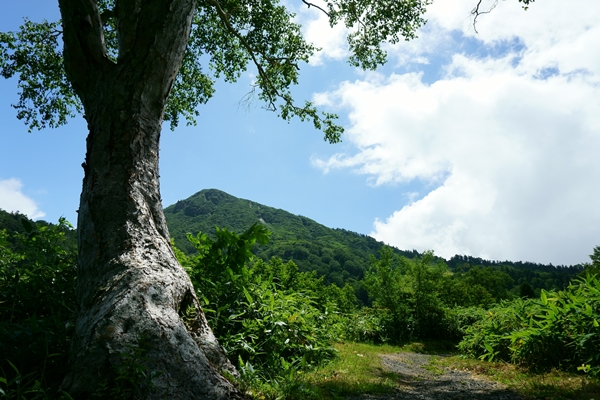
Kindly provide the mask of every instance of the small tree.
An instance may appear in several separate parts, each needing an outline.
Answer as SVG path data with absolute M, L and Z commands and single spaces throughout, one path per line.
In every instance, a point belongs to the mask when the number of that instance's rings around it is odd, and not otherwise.
M 600 246 L 596 246 L 593 251 L 593 254 L 590 255 L 591 263 L 586 263 L 585 266 L 585 271 L 587 274 L 594 275 L 598 276 L 600 273 Z
M 410 337 L 411 327 L 410 321 L 413 310 L 413 294 L 405 272 L 409 269 L 409 261 L 404 258 L 396 257 L 390 247 L 385 246 L 380 251 L 379 261 L 372 257 L 371 267 L 366 273 L 363 284 L 373 302 L 373 307 L 378 308 L 383 317 L 386 334 L 393 341 L 401 341 Z
M 409 263 L 409 268 L 407 273 L 410 278 L 411 287 L 414 294 L 414 311 L 413 315 L 414 323 L 414 335 L 423 338 L 435 337 L 439 332 L 442 320 L 444 316 L 443 305 L 440 296 L 444 275 L 448 270 L 444 262 L 435 257 L 432 250 L 423 253 L 422 257 L 416 259 Z
M 385 322 L 388 338 L 396 342 L 412 338 L 430 338 L 443 337 L 445 332 L 444 328 L 445 308 L 442 296 L 451 291 L 446 287 L 449 282 L 445 277 L 449 273 L 446 265 L 442 260 L 435 258 L 433 251 L 427 251 L 420 257 L 411 260 L 395 256 L 391 248 L 385 247 L 380 251 L 380 260 L 373 259 L 372 265 L 365 277 L 364 284 L 375 306 L 381 308 L 384 315 L 389 316 Z

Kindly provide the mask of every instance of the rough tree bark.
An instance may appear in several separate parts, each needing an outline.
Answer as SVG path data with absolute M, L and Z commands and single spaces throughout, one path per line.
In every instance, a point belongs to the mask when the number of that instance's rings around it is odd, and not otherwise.
M 166 100 L 184 56 L 195 6 L 195 0 L 119 0 L 114 11 L 119 33 L 119 53 L 116 61 L 109 58 L 103 40 L 102 20 L 94 0 L 59 0 L 63 26 L 65 68 L 75 90 L 82 101 L 89 130 L 84 168 L 85 172 L 78 216 L 79 252 L 76 331 L 71 350 L 71 370 L 62 387 L 76 398 L 87 398 L 133 348 L 141 348 L 144 355 L 137 360 L 153 378 L 148 398 L 203 399 L 241 398 L 243 396 L 220 374 L 224 369 L 235 375 L 235 369 L 227 360 L 207 324 L 187 274 L 178 263 L 170 246 L 159 190 L 158 159 L 159 139 Z M 182 316 L 190 306 L 196 309 L 195 317 L 184 322 Z

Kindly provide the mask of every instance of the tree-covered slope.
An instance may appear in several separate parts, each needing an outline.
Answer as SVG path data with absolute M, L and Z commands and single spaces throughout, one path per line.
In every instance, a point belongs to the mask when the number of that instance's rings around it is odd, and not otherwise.
M 186 233 L 196 234 L 200 231 L 212 235 L 215 231 L 215 227 L 224 228 L 240 233 L 255 223 L 261 223 L 272 232 L 270 245 L 256 248 L 257 255 L 264 259 L 269 259 L 274 256 L 281 257 L 284 261 L 293 260 L 302 272 L 315 270 L 329 282 L 340 284 L 355 279 L 361 279 L 370 264 L 370 255 L 376 255 L 384 244 L 370 237 L 340 229 L 331 229 L 305 217 L 292 214 L 286 211 L 267 206 L 248 200 L 235 197 L 215 189 L 206 189 L 165 209 L 165 214 L 171 235 L 177 247 L 188 253 L 193 253 L 195 249 L 186 239 Z M 396 249 L 396 253 L 413 258 L 417 252 L 404 252 Z
M 48 225 L 45 221 L 41 220 L 36 222 L 29 220 L 26 215 L 20 214 L 19 212 L 11 213 L 0 209 L 0 230 L 5 230 L 9 233 L 25 233 L 25 227 L 22 221 L 25 220 L 25 224 L 32 223 L 41 226 Z
M 272 232 L 271 241 L 267 246 L 256 247 L 257 256 L 267 260 L 274 256 L 281 258 L 285 261 L 292 260 L 298 265 L 301 271 L 315 271 L 326 277 L 326 282 L 341 285 L 345 282 L 355 282 L 362 279 L 371 262 L 371 255 L 377 256 L 384 244 L 371 237 L 340 229 L 331 229 L 303 216 L 298 216 L 283 210 L 263 205 L 250 200 L 241 199 L 216 189 L 205 189 L 188 198 L 166 208 L 165 213 L 171 236 L 174 238 L 176 246 L 187 253 L 194 253 L 195 249 L 186 239 L 186 233 L 196 234 L 201 231 L 213 236 L 216 227 L 223 228 L 241 233 L 255 223 L 262 223 Z M 582 266 L 567 267 L 508 261 L 501 262 L 485 260 L 468 256 L 455 256 L 446 262 L 450 270 L 459 273 L 466 273 L 472 268 L 499 270 L 509 275 L 513 279 L 506 289 L 516 291 L 521 284 L 529 283 L 537 292 L 541 289 L 563 289 L 574 276 L 582 270 Z M 415 251 L 405 251 L 394 249 L 395 253 L 411 258 L 420 255 Z
M 49 223 L 43 220 L 39 220 L 35 221 L 31 220 L 25 215 L 18 212 L 13 212 L 13 213 L 0 209 L 0 231 L 4 231 L 8 234 L 7 241 L 11 249 L 16 251 L 20 251 L 23 244 L 18 241 L 15 236 L 16 234 L 29 235 L 43 227 L 50 226 L 56 226 L 56 224 Z M 76 248 L 77 244 L 77 234 L 74 229 L 66 228 L 59 221 L 60 229 L 65 233 L 63 246 L 67 246 L 69 248 Z
M 511 287 L 521 287 L 524 285 L 528 285 L 535 290 L 535 296 L 539 296 L 540 289 L 551 290 L 561 290 L 566 289 L 571 280 L 579 274 L 583 273 L 584 269 L 583 265 L 566 266 L 562 265 L 558 266 L 528 262 L 518 261 L 492 261 L 470 256 L 456 255 L 447 261 L 448 267 L 453 271 L 460 273 L 464 273 L 474 269 L 491 269 L 505 273 L 513 280 Z

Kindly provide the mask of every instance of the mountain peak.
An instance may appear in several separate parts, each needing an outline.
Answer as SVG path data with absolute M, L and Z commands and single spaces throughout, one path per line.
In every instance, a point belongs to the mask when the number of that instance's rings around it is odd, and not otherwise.
M 306 217 L 295 215 L 284 210 L 271 207 L 245 199 L 241 199 L 216 189 L 205 189 L 165 209 L 165 214 L 171 235 L 177 247 L 187 253 L 194 253 L 195 249 L 186 238 L 187 232 L 196 235 L 199 231 L 214 236 L 215 227 L 224 228 L 237 233 L 241 233 L 257 222 L 266 226 L 271 232 L 271 244 L 256 249 L 257 255 L 265 260 L 275 256 L 281 257 L 284 261 L 293 260 L 301 270 L 310 271 L 315 270 L 321 275 L 325 275 L 327 281 L 341 285 L 349 279 L 360 279 L 370 264 L 370 257 L 381 249 L 383 244 L 368 236 L 339 229 L 331 229 Z M 396 249 L 396 253 L 414 256 L 413 252 L 402 252 Z

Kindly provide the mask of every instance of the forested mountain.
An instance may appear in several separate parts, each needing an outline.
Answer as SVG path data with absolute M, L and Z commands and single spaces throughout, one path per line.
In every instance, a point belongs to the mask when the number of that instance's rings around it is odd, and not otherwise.
M 331 229 L 303 216 L 295 215 L 283 210 L 267 206 L 248 200 L 238 198 L 216 189 L 205 189 L 164 209 L 170 231 L 177 247 L 189 255 L 196 251 L 185 234 L 202 232 L 212 236 L 215 232 L 215 227 L 224 228 L 239 233 L 243 232 L 255 223 L 262 223 L 271 233 L 271 242 L 265 246 L 257 245 L 254 251 L 261 259 L 268 260 L 274 256 L 286 261 L 293 260 L 298 266 L 300 271 L 316 271 L 319 276 L 324 276 L 327 283 L 335 283 L 338 287 L 350 282 L 355 288 L 358 296 L 364 300 L 360 283 L 371 264 L 371 256 L 377 257 L 384 244 L 371 237 L 341 229 Z M 518 261 L 492 261 L 470 256 L 457 255 L 446 261 L 450 271 L 474 282 L 488 281 L 490 288 L 501 284 L 503 290 L 518 295 L 521 287 L 530 286 L 536 295 L 541 289 L 552 290 L 564 289 L 575 275 L 583 271 L 583 266 L 557 266 Z M 23 215 L 0 210 L 0 229 L 12 233 L 26 234 L 30 225 L 38 228 L 49 225 L 46 221 L 32 221 Z M 405 251 L 394 248 L 394 253 L 411 259 L 421 255 L 415 251 Z M 76 230 L 67 230 L 65 238 L 71 247 L 76 245 Z M 8 238 L 9 242 L 17 243 L 14 238 Z
M 205 189 L 164 209 L 170 231 L 177 247 L 188 253 L 193 253 L 196 249 L 186 240 L 186 233 L 196 234 L 200 231 L 209 235 L 215 234 L 215 227 L 224 228 L 240 233 L 256 222 L 264 225 L 272 232 L 270 245 L 256 247 L 257 256 L 267 260 L 274 256 L 282 258 L 284 261 L 293 260 L 302 272 L 316 270 L 318 274 L 326 277 L 326 281 L 342 286 L 344 282 L 355 282 L 362 279 L 371 262 L 371 256 L 377 256 L 384 244 L 371 237 L 341 229 L 331 229 L 303 216 L 295 215 L 283 210 L 270 207 L 248 200 L 238 198 L 216 189 Z M 450 270 L 460 274 L 468 274 L 483 279 L 478 269 L 492 269 L 507 275 L 506 290 L 514 290 L 521 285 L 527 283 L 535 289 L 562 289 L 584 267 L 555 267 L 551 265 L 507 261 L 501 262 L 485 260 L 469 256 L 455 256 L 446 262 Z M 421 255 L 415 251 L 405 251 L 393 248 L 395 253 L 411 259 Z
M 448 266 L 453 272 L 464 273 L 472 269 L 488 268 L 503 272 L 510 276 L 513 281 L 512 286 L 514 287 L 521 286 L 526 284 L 531 286 L 537 293 L 540 289 L 553 290 L 560 290 L 565 289 L 573 278 L 584 271 L 584 265 L 564 266 L 565 265 L 556 266 L 529 262 L 515 261 L 492 261 L 470 256 L 456 255 L 446 262 Z
M 173 206 L 167 214 L 181 221 L 192 232 L 197 230 L 190 220 L 203 218 L 191 211 L 204 210 L 208 222 L 242 232 L 258 220 L 273 232 L 274 243 L 255 250 L 263 257 L 274 255 L 294 260 L 311 271 L 311 265 L 323 265 L 324 276 L 336 284 L 329 285 L 314 272 L 299 272 L 296 264 L 276 257 L 266 262 L 252 258 L 250 250 L 256 241 L 265 243 L 266 230 L 258 225 L 240 235 L 222 230 L 213 240 L 203 236 L 194 239 L 203 252 L 201 256 L 189 256 L 177 250 L 178 260 L 188 273 L 211 327 L 233 361 L 238 360 L 239 369 L 249 365 L 265 379 L 278 382 L 289 374 L 290 366 L 313 367 L 335 357 L 332 341 L 390 343 L 443 339 L 459 346 L 461 353 L 482 359 L 513 362 L 537 372 L 553 369 L 578 370 L 584 365 L 586 377 L 600 375 L 597 315 L 600 309 L 598 270 L 572 281 L 567 290 L 546 292 L 538 289 L 562 285 L 582 269 L 517 262 L 496 262 L 468 256 L 456 256 L 445 262 L 428 252 L 421 254 L 393 249 L 365 236 L 342 230 L 332 230 L 307 219 L 210 189 Z M 74 333 L 77 253 L 74 230 L 63 218 L 56 224 L 30 220 L 24 215 L 0 211 L 0 344 L 4 358 L 0 359 L 0 391 L 15 399 L 16 393 L 57 393 L 69 366 L 68 353 Z M 116 389 L 102 389 L 96 397 L 109 398 L 130 387 L 114 384 Z M 122 355 L 138 361 L 141 347 L 132 347 L 132 353 L 123 351 Z M 600 265 L 599 245 L 591 258 L 595 266 Z M 137 379 L 137 375 L 126 375 L 116 369 L 117 378 Z M 344 268 L 364 274 L 363 281 L 354 277 Z M 229 212 L 239 225 L 227 224 Z M 351 286 L 337 287 L 344 277 Z M 362 262 L 377 253 L 378 260 Z M 144 371 L 136 362 L 135 371 Z
M 5 231 L 9 234 L 6 240 L 13 250 L 20 250 L 19 247 L 23 247 L 15 237 L 14 234 L 19 234 L 26 235 L 41 228 L 54 225 L 43 220 L 39 220 L 35 221 L 31 220 L 25 215 L 18 213 L 10 213 L 1 209 L 0 210 L 0 231 Z M 75 229 L 61 228 L 61 230 L 65 233 L 63 245 L 68 247 L 75 248 L 77 244 L 77 235 Z
M 23 220 L 28 221 L 25 224 L 29 223 L 41 226 L 47 225 L 47 222 L 42 220 L 34 221 L 29 220 L 26 215 L 21 214 L 17 212 L 15 213 L 10 213 L 1 209 L 0 210 L 0 230 L 5 230 L 12 233 L 25 233 L 25 226 Z
M 186 239 L 186 233 L 196 234 L 200 231 L 209 235 L 215 234 L 215 227 L 224 228 L 240 233 L 247 229 L 254 223 L 262 223 L 271 233 L 271 242 L 266 246 L 258 246 L 255 250 L 258 256 L 266 260 L 274 256 L 281 257 L 284 261 L 293 260 L 302 272 L 316 270 L 318 274 L 326 276 L 326 281 L 342 286 L 344 282 L 362 279 L 370 264 L 370 255 L 377 255 L 384 244 L 370 237 L 341 229 L 328 228 L 306 217 L 295 215 L 283 210 L 270 207 L 248 200 L 238 198 L 216 189 L 209 189 L 201 191 L 186 199 L 166 208 L 165 213 L 171 236 L 175 241 L 176 246 L 187 253 L 192 253 L 196 250 Z M 412 258 L 419 254 L 415 251 L 402 251 L 395 249 L 395 253 Z

